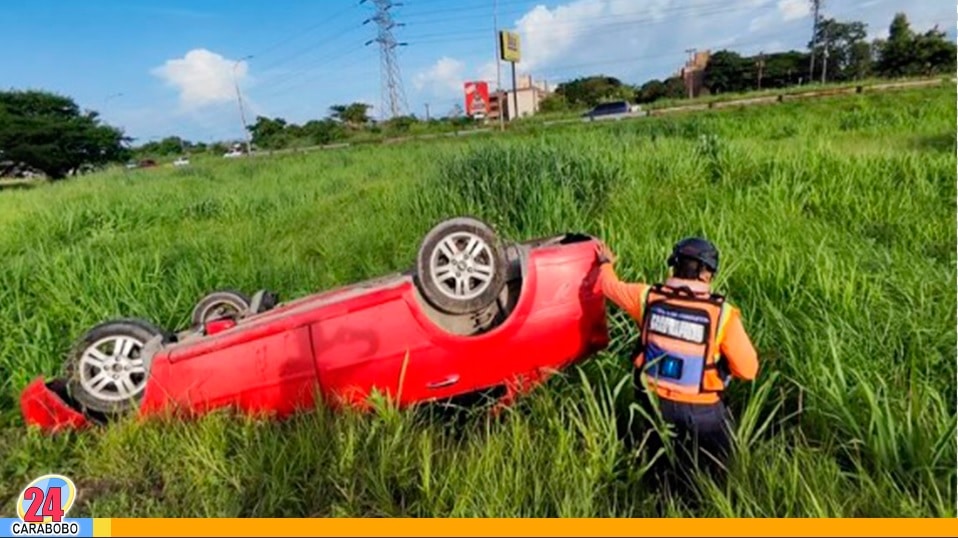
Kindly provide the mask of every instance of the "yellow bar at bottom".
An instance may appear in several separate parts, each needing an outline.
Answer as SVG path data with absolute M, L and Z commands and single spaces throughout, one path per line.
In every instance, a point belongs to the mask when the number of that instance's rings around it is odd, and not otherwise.
M 93 518 L 93 537 L 112 537 L 112 520 L 109 518 Z
M 95 536 L 105 527 L 110 536 L 251 536 L 315 536 L 361 537 L 370 536 L 425 537 L 511 537 L 536 536 L 577 537 L 581 536 L 628 537 L 648 536 L 671 537 L 687 536 L 734 537 L 831 537 L 854 536 L 896 537 L 901 536 L 944 537 L 958 536 L 958 520 L 954 519 L 384 519 L 341 519 L 131 519 L 115 518 L 95 527 Z

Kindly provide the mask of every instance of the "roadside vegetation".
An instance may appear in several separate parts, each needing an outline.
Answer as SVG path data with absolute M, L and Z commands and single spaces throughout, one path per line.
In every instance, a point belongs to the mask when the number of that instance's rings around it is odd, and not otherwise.
M 953 75 L 955 71 L 956 46 L 938 28 L 913 28 L 905 13 L 899 13 L 889 22 L 887 38 L 868 41 L 869 27 L 861 21 L 821 18 L 814 42 L 808 43 L 808 50 L 770 51 L 751 56 L 741 54 L 732 48 L 713 51 L 703 68 L 701 87 L 691 95 L 682 77 L 677 75 L 634 83 L 600 73 L 563 81 L 541 102 L 537 113 L 507 123 L 507 129 L 521 129 L 531 124 L 578 117 L 602 102 L 624 100 L 639 104 L 646 110 L 715 102 L 771 94 L 787 94 L 910 79 Z M 378 114 L 368 103 L 355 103 L 332 105 L 326 116 L 296 124 L 280 117 L 257 117 L 249 128 L 252 143 L 259 151 L 285 151 L 325 145 L 374 143 L 397 138 L 465 133 L 498 128 L 497 121 L 484 122 L 465 116 L 459 104 L 451 111 L 436 110 L 431 118 L 413 114 L 382 122 L 375 119 Z M 172 136 L 162 140 L 138 141 L 136 155 L 140 158 L 171 160 L 183 154 L 220 156 L 229 148 L 226 143 L 206 144 Z M 829 61 L 821 62 L 826 53 Z
M 81 494 L 74 515 L 134 516 L 956 516 L 955 105 L 953 88 L 938 87 L 597 125 L 578 124 L 478 140 L 442 140 L 250 159 L 212 161 L 134 174 L 118 171 L 0 195 L 0 468 L 0 515 L 14 515 L 14 498 L 31 478 L 53 471 L 76 479 Z M 617 427 L 629 418 L 632 323 L 612 308 L 611 347 L 528 396 L 497 420 L 480 411 L 449 422 L 425 410 L 397 412 L 384 404 L 371 416 L 321 410 L 282 423 L 256 422 L 218 413 L 194 423 L 117 423 L 101 431 L 46 437 L 23 427 L 17 404 L 18 391 L 36 374 L 55 375 L 71 342 L 91 325 L 116 316 L 139 316 L 171 329 L 184 327 L 195 300 L 213 288 L 272 289 L 287 299 L 409 267 L 421 237 L 436 221 L 463 211 L 491 221 L 505 238 L 521 239 L 567 231 L 591 232 L 607 240 L 619 256 L 618 271 L 623 279 L 659 279 L 672 241 L 687 234 L 705 234 L 722 248 L 723 266 L 716 287 L 741 309 L 761 356 L 761 374 L 754 384 L 734 384 L 728 399 L 738 418 L 739 455 L 723 485 L 702 476 L 689 494 L 658 490 L 643 475 L 652 454 L 625 448 Z

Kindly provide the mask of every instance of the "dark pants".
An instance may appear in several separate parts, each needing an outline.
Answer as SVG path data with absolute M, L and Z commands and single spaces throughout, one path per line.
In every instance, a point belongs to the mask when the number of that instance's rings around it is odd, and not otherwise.
M 676 436 L 671 443 L 673 458 L 659 456 L 666 459 L 654 467 L 659 471 L 663 471 L 663 464 L 687 478 L 692 470 L 697 469 L 705 472 L 715 478 L 723 474 L 722 469 L 727 463 L 731 452 L 731 434 L 732 420 L 723 401 L 712 404 L 692 404 L 667 400 L 650 393 L 641 382 L 638 369 L 634 372 L 635 397 L 638 404 L 652 420 L 658 423 L 656 405 L 664 422 L 672 426 Z M 648 433 L 643 451 L 651 456 L 664 446 L 664 441 L 653 426 L 645 417 L 635 417 L 633 427 L 640 439 Z

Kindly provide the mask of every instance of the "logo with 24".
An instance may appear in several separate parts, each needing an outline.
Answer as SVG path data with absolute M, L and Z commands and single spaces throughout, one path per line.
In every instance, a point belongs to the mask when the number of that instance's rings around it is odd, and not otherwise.
M 18 537 L 23 536 L 92 536 L 92 519 L 66 518 L 76 499 L 77 490 L 73 481 L 68 477 L 58 474 L 47 474 L 32 480 L 22 491 L 16 502 L 16 511 L 18 518 L 6 518 L 0 529 L 0 536 Z

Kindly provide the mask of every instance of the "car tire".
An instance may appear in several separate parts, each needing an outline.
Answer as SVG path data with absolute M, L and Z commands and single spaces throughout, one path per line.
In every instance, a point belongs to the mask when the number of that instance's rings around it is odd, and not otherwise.
M 243 293 L 233 290 L 218 290 L 203 297 L 195 306 L 191 315 L 191 324 L 195 328 L 203 326 L 206 322 L 232 314 L 238 316 L 247 312 L 251 304 L 251 299 Z
M 99 324 L 87 331 L 74 345 L 68 355 L 65 367 L 69 395 L 87 410 L 115 416 L 130 411 L 138 405 L 149 375 L 149 365 L 140 354 L 147 343 L 159 336 L 166 341 L 170 340 L 170 335 L 147 321 L 135 319 L 118 319 Z M 104 351 L 105 346 L 111 351 Z
M 474 313 L 490 305 L 497 299 L 506 280 L 507 262 L 504 250 L 495 232 L 488 224 L 471 217 L 458 217 L 441 222 L 430 230 L 422 241 L 417 258 L 417 281 L 420 291 L 426 300 L 436 308 L 446 313 L 457 315 Z

